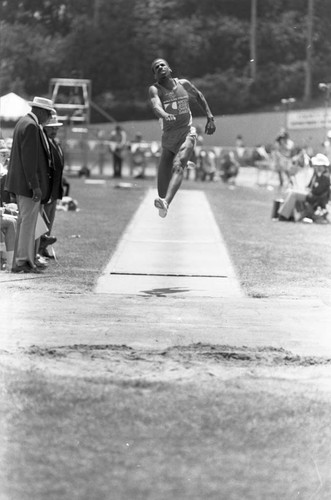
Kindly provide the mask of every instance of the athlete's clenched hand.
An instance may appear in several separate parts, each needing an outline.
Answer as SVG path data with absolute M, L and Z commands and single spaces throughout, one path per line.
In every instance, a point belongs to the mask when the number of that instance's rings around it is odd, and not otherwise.
M 205 129 L 205 133 L 208 135 L 212 135 L 215 132 L 216 128 L 213 118 L 209 118 L 208 117 L 207 122 Z

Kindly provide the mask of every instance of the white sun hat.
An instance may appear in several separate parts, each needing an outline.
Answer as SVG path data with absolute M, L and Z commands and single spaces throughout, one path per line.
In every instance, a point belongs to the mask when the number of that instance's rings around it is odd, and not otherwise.
M 329 166 L 330 164 L 330 162 L 327 156 L 323 155 L 325 154 L 318 153 L 313 157 L 311 158 L 311 162 L 313 166 Z
M 55 112 L 53 113 L 52 114 L 50 120 L 43 126 L 46 127 L 60 127 L 64 124 L 63 123 L 58 121 L 57 113 Z
M 34 97 L 33 101 L 29 101 L 28 104 L 32 107 L 36 107 L 48 110 L 48 111 L 55 112 L 53 101 L 49 99 L 42 97 Z

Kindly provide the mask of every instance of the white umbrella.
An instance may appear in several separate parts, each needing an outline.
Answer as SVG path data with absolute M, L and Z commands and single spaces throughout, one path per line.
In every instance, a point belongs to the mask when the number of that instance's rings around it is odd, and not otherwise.
M 0 116 L 2 120 L 13 121 L 18 120 L 22 116 L 26 115 L 31 109 L 26 100 L 14 93 L 12 92 L 0 97 Z

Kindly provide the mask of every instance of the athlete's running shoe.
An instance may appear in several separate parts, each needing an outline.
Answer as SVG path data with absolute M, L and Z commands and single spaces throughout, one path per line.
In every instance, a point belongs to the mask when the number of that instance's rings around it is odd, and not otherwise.
M 160 217 L 165 218 L 167 215 L 168 208 L 168 204 L 165 199 L 163 199 L 159 197 L 160 198 L 156 198 L 154 202 L 155 207 L 158 208 Z

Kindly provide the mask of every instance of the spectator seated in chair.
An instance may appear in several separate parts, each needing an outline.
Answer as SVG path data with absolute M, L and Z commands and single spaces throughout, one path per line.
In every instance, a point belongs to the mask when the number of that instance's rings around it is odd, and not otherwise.
M 328 159 L 325 155 L 319 153 L 315 156 L 311 158 L 311 163 L 314 168 L 314 172 L 305 192 L 292 190 L 288 194 L 283 204 L 278 213 L 279 215 L 279 220 L 290 220 L 299 221 L 305 218 L 310 218 L 317 221 L 318 215 L 317 209 L 324 210 L 326 213 L 324 218 L 327 223 L 326 217 L 327 213 L 326 207 L 330 197 L 330 178 L 329 169 L 330 163 Z
M 233 151 L 229 151 L 221 160 L 221 171 L 220 176 L 224 183 L 235 184 L 236 177 L 238 176 L 240 165 Z
M 324 177 L 324 176 L 329 178 L 329 188 L 326 188 L 326 191 L 318 196 L 310 193 L 308 194 L 305 202 L 304 203 L 303 209 L 300 215 L 300 219 L 306 218 L 310 218 L 315 222 L 328 222 L 327 218 L 328 214 L 327 206 L 330 199 L 330 179 L 326 170 L 325 169 L 319 177 Z M 314 175 L 310 184 L 318 182 L 317 176 Z
M 199 178 L 203 181 L 209 180 L 212 181 L 214 180 L 217 171 L 216 164 L 216 155 L 215 151 L 202 148 L 199 154 Z
M 11 272 L 13 264 L 13 260 L 15 241 L 17 226 L 17 219 L 14 215 L 10 215 L 6 213 L 4 208 L 0 208 L 0 243 L 4 243 L 5 247 L 0 250 L 0 255 L 4 249 L 5 251 L 5 255 L 6 267 L 5 267 L 8 272 Z

